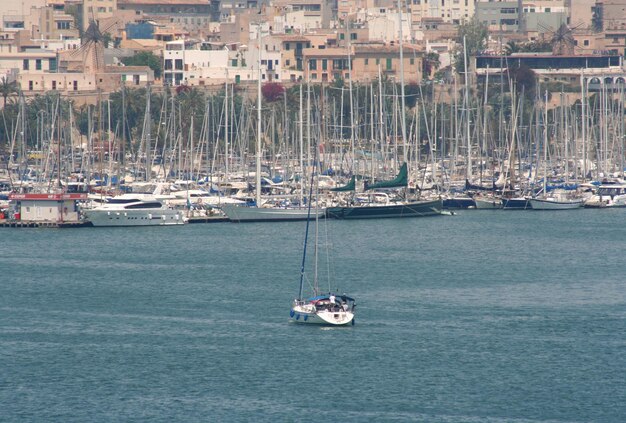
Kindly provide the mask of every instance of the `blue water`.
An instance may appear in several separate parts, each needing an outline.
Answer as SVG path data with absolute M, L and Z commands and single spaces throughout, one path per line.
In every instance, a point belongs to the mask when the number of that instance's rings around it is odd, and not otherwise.
M 0 259 L 0 422 L 171 421 L 514 422 L 626 422 L 626 210 L 585 210 L 567 212 L 464 211 L 453 217 L 367 221 L 329 221 L 336 285 L 357 298 L 357 325 L 349 328 L 317 328 L 288 324 L 289 306 L 297 291 L 304 224 L 204 224 L 174 228 L 8 229 L 0 231 L 3 247 Z

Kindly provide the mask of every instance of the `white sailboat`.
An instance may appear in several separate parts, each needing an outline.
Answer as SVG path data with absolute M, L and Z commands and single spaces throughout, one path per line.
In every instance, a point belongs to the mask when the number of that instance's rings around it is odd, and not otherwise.
M 547 111 L 548 95 L 548 91 L 545 92 L 544 113 L 544 128 L 543 151 L 543 180 L 542 195 L 529 199 L 530 205 L 533 210 L 568 210 L 581 208 L 583 204 L 583 200 L 579 198 L 569 198 L 565 192 L 554 192 L 549 196 L 547 183 L 548 175 L 547 167 L 548 159 L 548 129 L 547 125 L 548 119 Z
M 314 257 L 313 266 L 312 297 L 307 298 L 303 296 L 304 284 L 306 278 L 307 250 L 312 211 L 313 177 L 311 177 L 311 183 L 309 191 L 308 211 L 309 215 L 307 219 L 303 249 L 298 297 L 294 300 L 290 312 L 290 317 L 292 322 L 303 324 L 337 326 L 354 325 L 355 305 L 355 299 L 344 294 L 340 294 L 329 291 L 325 293 L 320 292 L 318 281 L 319 223 L 319 215 L 315 213 Z M 317 202 L 314 210 L 317 212 Z
M 261 69 L 261 30 L 259 26 L 259 33 L 258 42 L 259 46 L 258 65 L 257 100 L 257 123 L 256 166 L 256 175 L 255 206 L 231 204 L 222 204 L 220 208 L 232 222 L 251 222 L 274 221 L 294 221 L 311 219 L 325 216 L 325 211 L 316 209 L 316 212 L 312 214 L 309 207 L 302 207 L 298 208 L 290 207 L 274 207 L 269 204 L 263 204 L 261 197 L 261 156 L 262 150 L 261 141 L 262 137 L 261 120 L 261 105 L 262 99 L 261 82 L 262 78 Z

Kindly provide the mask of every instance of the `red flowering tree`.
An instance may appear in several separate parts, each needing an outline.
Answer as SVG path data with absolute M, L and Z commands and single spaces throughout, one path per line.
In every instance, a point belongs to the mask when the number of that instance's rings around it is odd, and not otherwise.
M 262 86 L 262 94 L 264 99 L 269 102 L 273 102 L 278 100 L 282 98 L 285 91 L 285 87 L 282 84 L 274 82 L 268 82 Z
M 187 93 L 191 91 L 191 87 L 187 85 L 183 84 L 176 87 L 176 94 Z

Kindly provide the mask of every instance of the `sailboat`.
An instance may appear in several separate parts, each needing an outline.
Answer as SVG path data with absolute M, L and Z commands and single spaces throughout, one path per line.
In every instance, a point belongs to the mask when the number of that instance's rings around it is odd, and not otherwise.
M 320 292 L 318 281 L 319 222 L 320 217 L 316 200 L 314 212 L 312 208 L 312 199 L 314 180 L 314 171 L 311 177 L 308 200 L 306 225 L 301 266 L 298 296 L 293 302 L 290 312 L 291 321 L 302 324 L 336 326 L 354 325 L 355 308 L 356 304 L 354 298 L 341 294 L 331 292 L 325 293 Z M 307 251 L 310 225 L 312 216 L 316 216 L 313 221 L 315 225 L 314 247 L 313 280 L 312 286 L 313 290 L 313 296 L 307 299 L 303 295 L 304 283 L 306 275 Z
M 377 201 L 365 202 L 358 205 L 354 205 L 334 207 L 329 207 L 326 212 L 328 217 L 339 219 L 391 218 L 428 216 L 441 214 L 442 206 L 442 200 L 439 198 L 434 200 L 418 201 L 397 201 L 389 200 L 383 203 Z M 397 176 L 393 180 L 377 182 L 366 187 L 366 190 L 383 189 L 387 189 L 399 187 L 406 187 L 408 184 L 408 177 L 407 164 L 404 162 Z M 341 191 L 354 190 L 354 182 L 352 179 L 348 185 L 331 190 L 332 191 Z
M 223 204 L 219 207 L 227 216 L 231 222 L 251 222 L 274 221 L 291 221 L 306 220 L 324 215 L 324 210 L 317 211 L 315 215 L 311 215 L 310 208 L 274 207 L 262 204 L 261 197 L 261 155 L 262 151 L 261 141 L 262 137 L 261 122 L 261 110 L 262 96 L 261 83 L 262 79 L 261 68 L 261 30 L 259 25 L 258 46 L 259 44 L 258 64 L 257 87 L 257 123 L 256 166 L 256 181 L 255 206 L 246 206 L 234 204 Z
M 568 210 L 581 208 L 583 204 L 583 200 L 579 198 L 569 198 L 565 192 L 553 192 L 549 196 L 547 183 L 548 177 L 547 165 L 548 161 L 548 130 L 547 126 L 548 118 L 547 112 L 548 92 L 545 92 L 544 113 L 544 128 L 543 151 L 543 183 L 542 194 L 541 196 L 537 196 L 529 200 L 532 210 Z

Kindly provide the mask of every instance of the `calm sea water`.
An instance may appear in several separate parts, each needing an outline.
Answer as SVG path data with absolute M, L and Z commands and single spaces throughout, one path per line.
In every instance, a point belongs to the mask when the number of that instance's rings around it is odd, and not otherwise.
M 58 230 L 36 229 L 0 231 L 3 248 L 0 257 L 0 418 L 1 422 L 170 421 L 517 422 L 626 422 L 626 210 L 585 210 L 568 212 L 464 211 L 453 217 L 366 221 L 330 221 L 335 284 L 358 299 L 357 325 L 349 328 L 314 328 L 288 324 L 290 301 L 297 295 L 304 223 L 188 225 L 182 228 L 90 229 Z

